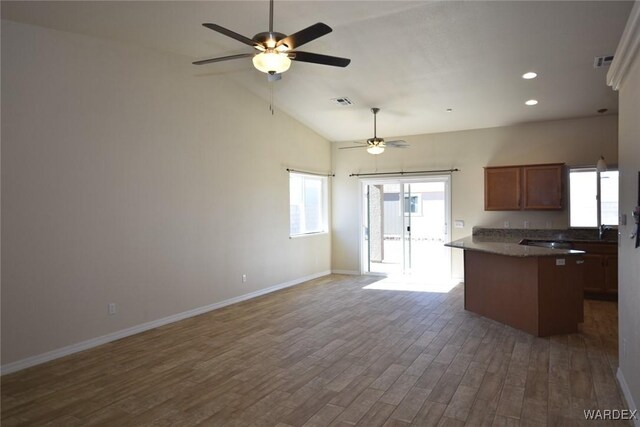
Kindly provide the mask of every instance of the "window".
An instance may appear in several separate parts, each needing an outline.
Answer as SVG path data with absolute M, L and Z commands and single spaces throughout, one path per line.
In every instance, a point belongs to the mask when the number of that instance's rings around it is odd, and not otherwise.
M 327 232 L 327 178 L 325 177 L 294 173 L 290 173 L 290 236 L 296 236 L 308 234 Z
M 413 195 L 409 196 L 405 195 L 404 197 L 405 203 L 405 216 L 410 214 L 415 215 L 421 215 L 421 208 L 420 197 Z
M 598 174 L 595 168 L 574 168 L 569 170 L 569 191 L 570 227 L 598 227 L 598 217 L 601 216 L 601 224 L 618 226 L 618 171 L 609 171 Z M 600 182 L 600 188 L 598 188 L 598 178 Z

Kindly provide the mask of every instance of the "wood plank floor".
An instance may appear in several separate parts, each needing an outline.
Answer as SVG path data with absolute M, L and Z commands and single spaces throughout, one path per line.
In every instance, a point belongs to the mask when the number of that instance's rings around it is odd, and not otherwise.
M 1 378 L 2 426 L 32 425 L 79 426 L 132 426 L 155 425 L 180 426 L 384 426 L 597 425 L 584 421 L 583 409 L 624 409 L 614 374 L 617 364 L 617 304 L 593 300 L 585 302 L 585 323 L 580 334 L 538 338 L 464 311 L 462 284 L 447 293 L 412 292 L 362 289 L 376 277 L 333 275 L 133 336 Z

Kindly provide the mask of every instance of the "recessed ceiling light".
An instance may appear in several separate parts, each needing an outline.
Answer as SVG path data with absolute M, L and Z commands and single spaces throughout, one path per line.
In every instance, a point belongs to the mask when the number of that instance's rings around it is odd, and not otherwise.
M 522 75 L 523 80 L 524 79 L 533 79 L 537 77 L 537 73 L 533 72 L 528 72 Z
M 539 103 L 538 102 L 538 101 L 534 99 L 529 99 L 531 100 L 528 100 L 524 103 L 528 106 L 533 106 Z

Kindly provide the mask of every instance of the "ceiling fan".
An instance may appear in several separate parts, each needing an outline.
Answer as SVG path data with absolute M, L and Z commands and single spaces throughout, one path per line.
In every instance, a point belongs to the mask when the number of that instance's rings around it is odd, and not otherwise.
M 384 152 L 385 148 L 406 148 L 410 146 L 405 140 L 400 140 L 386 141 L 382 138 L 377 137 L 376 126 L 376 118 L 377 114 L 380 110 L 380 108 L 371 108 L 371 111 L 374 115 L 374 134 L 373 138 L 366 139 L 366 142 L 354 142 L 357 144 L 361 144 L 356 146 L 341 147 L 338 149 L 366 148 L 369 153 L 375 155 L 380 154 Z
M 239 41 L 254 48 L 255 52 L 195 61 L 193 65 L 200 65 L 229 60 L 252 57 L 253 64 L 259 71 L 267 73 L 270 81 L 280 80 L 280 74 L 288 70 L 292 61 L 306 62 L 341 67 L 345 67 L 350 64 L 350 59 L 294 50 L 299 47 L 333 31 L 329 26 L 323 23 L 317 23 L 295 33 L 288 35 L 273 31 L 273 0 L 270 0 L 269 21 L 269 31 L 259 33 L 250 38 L 246 37 L 216 24 L 204 23 L 203 26 Z

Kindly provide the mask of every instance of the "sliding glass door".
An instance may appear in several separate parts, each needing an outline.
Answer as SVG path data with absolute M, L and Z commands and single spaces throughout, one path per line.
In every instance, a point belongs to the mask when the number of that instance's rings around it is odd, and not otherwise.
M 449 176 L 431 177 L 375 180 L 363 180 L 363 221 L 362 235 L 363 269 L 365 273 L 394 275 L 399 274 L 427 275 L 433 277 L 450 278 L 450 250 L 442 245 L 449 239 Z

